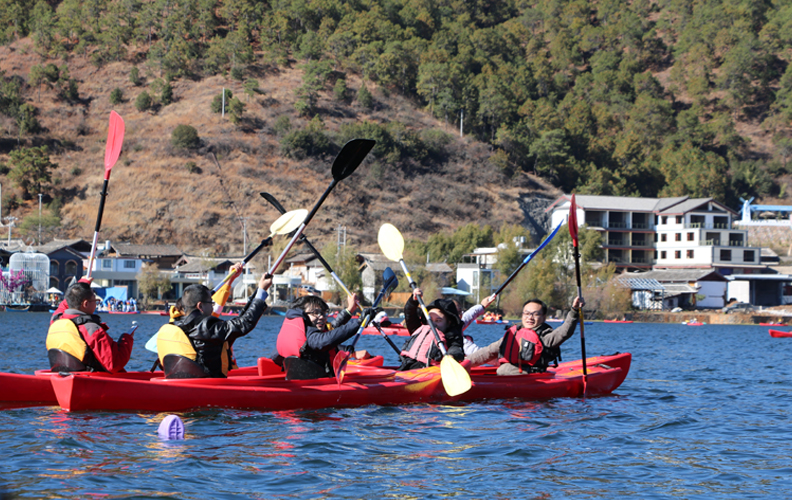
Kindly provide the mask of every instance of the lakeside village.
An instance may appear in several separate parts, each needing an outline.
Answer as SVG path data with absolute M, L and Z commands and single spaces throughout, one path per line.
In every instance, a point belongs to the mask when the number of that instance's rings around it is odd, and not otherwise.
M 722 323 L 774 321 L 778 324 L 792 323 L 792 266 L 784 266 L 781 258 L 768 248 L 749 246 L 748 228 L 759 225 L 781 231 L 792 231 L 792 206 L 751 205 L 747 200 L 738 212 L 710 198 L 643 198 L 577 195 L 577 223 L 602 233 L 603 264 L 614 262 L 620 273 L 618 284 L 631 291 L 633 311 L 625 311 L 621 319 L 668 321 L 689 320 Z M 169 301 L 175 301 L 189 284 L 202 283 L 210 287 L 222 281 L 231 266 L 242 257 L 211 258 L 184 254 L 177 246 L 107 241 L 99 243 L 92 273 L 94 287 L 106 310 L 136 311 L 146 289 L 145 280 L 160 280 L 153 307 L 164 310 Z M 34 247 L 12 238 L 10 229 L 8 240 L 0 243 L 1 272 L 0 303 L 7 310 L 46 311 L 58 303 L 67 287 L 86 273 L 92 242 L 81 239 L 57 240 Z M 478 248 L 458 263 L 426 263 L 427 271 L 441 279 L 437 282 L 457 283 L 455 288 L 443 287 L 441 293 L 473 303 L 494 292 L 504 278 L 496 268 L 498 248 Z M 271 307 L 284 307 L 296 297 L 311 292 L 329 300 L 333 297 L 333 280 L 312 253 L 293 253 L 274 278 Z M 366 300 L 372 301 L 383 270 L 393 264 L 380 254 L 360 252 L 357 256 Z M 568 219 L 571 195 L 560 196 L 545 209 L 552 228 Z M 233 291 L 233 304 L 244 305 L 248 289 L 255 286 L 257 275 L 250 271 L 238 279 Z M 753 218 L 752 214 L 778 214 L 770 220 Z M 390 298 L 395 305 L 408 296 Z M 521 250 L 527 255 L 532 249 L 526 248 Z

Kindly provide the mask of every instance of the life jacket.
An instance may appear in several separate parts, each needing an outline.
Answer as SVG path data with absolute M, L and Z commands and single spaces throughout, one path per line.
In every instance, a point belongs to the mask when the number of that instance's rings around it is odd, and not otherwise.
M 197 351 L 188 335 L 177 325 L 169 323 L 162 326 L 157 333 L 157 349 L 159 360 L 163 367 L 165 366 L 165 356 L 170 355 L 177 355 L 188 359 L 202 365 Z M 221 354 L 221 371 L 225 377 L 233 364 L 229 350 L 228 342 L 224 342 Z
M 543 349 L 543 345 L 540 338 L 534 330 L 526 328 L 518 328 L 518 325 L 514 325 L 507 330 L 501 342 L 499 351 L 501 356 L 499 360 L 501 364 L 508 363 L 518 366 L 524 365 L 533 367 L 542 355 Z
M 307 336 L 305 320 L 303 316 L 299 316 L 291 318 L 287 317 L 284 321 L 278 335 L 276 345 L 278 354 L 284 358 L 294 356 L 311 361 L 327 369 L 331 369 L 331 363 L 338 352 L 338 348 L 333 348 L 326 351 L 321 351 L 309 348 L 307 344 Z
M 91 323 L 97 324 L 89 315 L 68 315 L 64 313 L 59 315 L 50 325 L 46 341 L 46 350 L 56 349 L 64 352 L 72 356 L 94 371 L 107 371 L 97 359 L 85 340 L 85 336 L 89 333 L 84 325 Z M 103 323 L 98 323 L 101 328 L 108 331 L 107 325 Z
M 540 358 L 535 366 L 544 372 L 548 366 L 552 365 L 557 367 L 562 360 L 560 346 L 552 347 L 548 347 L 544 345 L 544 342 L 542 339 L 543 348 Z M 543 339 L 547 335 L 553 332 L 553 328 L 546 323 L 544 323 L 537 328 L 536 331 L 540 338 Z
M 436 346 L 434 337 L 430 325 L 422 325 L 412 334 L 411 338 L 405 346 L 404 350 L 401 351 L 400 356 L 416 360 L 426 365 L 434 362 L 439 356 L 440 351 Z M 442 342 L 445 341 L 445 334 L 438 328 L 437 332 Z

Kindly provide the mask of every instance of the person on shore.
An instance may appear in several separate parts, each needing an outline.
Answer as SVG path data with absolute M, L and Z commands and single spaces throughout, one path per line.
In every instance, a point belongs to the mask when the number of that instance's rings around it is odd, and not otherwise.
M 563 324 L 554 330 L 546 322 L 547 306 L 540 299 L 531 299 L 524 303 L 522 310 L 521 324 L 510 327 L 502 338 L 474 352 L 468 357 L 471 366 L 478 366 L 499 359 L 500 365 L 497 371 L 498 375 L 515 375 L 525 373 L 544 372 L 551 363 L 557 365 L 561 358 L 560 346 L 574 335 L 579 318 L 578 310 L 586 304 L 581 296 L 573 300 L 572 308 Z
M 201 368 L 203 374 L 191 373 L 190 377 L 201 376 L 217 378 L 225 378 L 232 365 L 231 347 L 236 339 L 246 335 L 254 329 L 266 308 L 267 291 L 272 283 L 272 276 L 265 274 L 260 278 L 257 292 L 246 311 L 238 317 L 228 321 L 224 321 L 212 315 L 214 306 L 211 290 L 203 285 L 191 285 L 186 287 L 180 300 L 183 308 L 183 315 L 177 317 L 159 329 L 158 336 L 158 354 L 168 376 L 170 369 L 169 362 L 164 358 L 169 354 L 177 354 L 192 360 Z M 240 270 L 244 264 L 240 262 L 234 266 Z M 174 372 L 174 377 L 183 376 Z M 184 342 L 185 335 L 189 343 Z
M 54 314 L 48 333 L 46 342 L 51 368 L 65 368 L 69 371 L 89 370 L 116 373 L 123 371 L 130 358 L 134 342 L 133 336 L 124 332 L 116 343 L 108 334 L 108 328 L 95 313 L 97 301 L 96 296 L 88 283 L 81 281 L 69 287 L 65 295 L 67 307 L 63 312 Z M 85 368 L 68 369 L 68 361 L 64 361 L 63 353 L 77 359 Z
M 319 368 L 317 372 L 323 371 L 328 378 L 335 375 L 332 363 L 343 342 L 354 336 L 360 327 L 360 319 L 352 317 L 359 306 L 358 298 L 354 294 L 347 297 L 347 307 L 338 313 L 332 323 L 328 325 L 327 320 L 328 304 L 321 298 L 310 293 L 295 300 L 286 312 L 286 316 L 277 338 L 277 351 L 279 356 L 283 358 L 294 356 L 306 361 L 316 364 Z

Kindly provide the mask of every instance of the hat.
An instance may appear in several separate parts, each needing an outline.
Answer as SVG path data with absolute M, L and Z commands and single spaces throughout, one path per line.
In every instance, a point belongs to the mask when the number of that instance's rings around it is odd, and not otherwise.
M 373 321 L 373 322 L 381 325 L 386 327 L 391 325 L 392 324 L 389 320 L 389 318 L 386 312 L 384 311 L 380 311 L 375 317 Z
M 436 299 L 427 306 L 427 310 L 438 309 L 443 313 L 450 327 L 462 324 L 456 305 L 452 299 Z M 421 321 L 426 324 L 426 320 L 422 315 Z

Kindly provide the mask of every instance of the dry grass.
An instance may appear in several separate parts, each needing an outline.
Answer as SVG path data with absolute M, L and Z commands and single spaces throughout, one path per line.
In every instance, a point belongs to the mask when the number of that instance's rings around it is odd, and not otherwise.
M 330 170 L 333 158 L 311 158 L 300 162 L 281 156 L 279 141 L 272 128 L 278 116 L 288 115 L 293 128 L 303 127 L 308 121 L 294 112 L 294 90 L 302 84 L 302 70 L 268 68 L 257 77 L 263 94 L 247 99 L 241 83 L 218 75 L 199 80 L 184 79 L 173 82 L 174 103 L 154 111 L 138 112 L 133 105 L 138 94 L 144 90 L 157 97 L 148 86 L 157 76 L 139 67 L 144 84 L 138 88 L 129 81 L 130 62 L 116 62 L 97 68 L 78 56 L 66 62 L 72 77 L 78 80 L 81 103 L 73 105 L 58 100 L 53 90 L 42 90 L 40 103 L 35 89 L 27 89 L 24 97 L 40 110 L 39 119 L 46 130 L 34 141 L 69 141 L 74 147 L 58 148 L 51 159 L 60 166 L 53 175 L 61 180 L 56 189 L 64 196 L 62 237 L 92 238 L 101 187 L 108 114 L 113 108 L 125 118 L 126 128 L 124 151 L 113 169 L 103 220 L 101 239 L 124 240 L 140 243 L 173 243 L 189 253 L 208 248 L 212 253 L 242 254 L 242 233 L 231 200 L 242 215 L 248 218 L 249 246 L 265 236 L 278 213 L 258 195 L 265 190 L 275 195 L 287 209 L 311 208 L 332 180 Z M 491 148 L 468 138 L 454 138 L 447 148 L 449 157 L 443 164 L 413 165 L 409 174 L 394 165 L 385 165 L 384 174 L 379 178 L 370 171 L 371 157 L 329 196 L 308 230 L 318 247 L 335 240 L 336 226 L 347 226 L 348 244 L 361 250 L 376 250 L 376 234 L 381 223 L 392 222 L 409 238 L 427 239 L 434 232 L 451 230 L 470 222 L 495 225 L 524 221 L 518 198 L 532 195 L 529 179 L 505 179 L 487 163 Z M 333 100 L 330 86 L 321 95 L 317 106 L 331 136 L 345 122 L 367 120 L 383 123 L 398 120 L 413 128 L 444 128 L 444 124 L 396 93 L 386 97 L 381 90 L 367 83 L 378 104 L 371 112 L 355 104 L 341 104 Z M 247 104 L 245 114 L 261 128 L 244 132 L 209 109 L 209 103 L 225 86 Z M 0 49 L 0 69 L 26 79 L 31 66 L 42 62 L 63 65 L 63 60 L 43 61 L 31 51 L 28 39 Z M 196 127 L 203 144 L 198 151 L 177 151 L 170 144 L 171 131 L 180 123 Z M 10 124 L 0 121 L 0 140 L 15 146 Z M 108 101 L 113 88 L 121 88 L 125 100 L 114 108 Z M 32 200 L 13 213 L 20 218 L 38 208 Z M 351 96 L 355 94 L 362 82 L 354 75 L 347 76 Z M 201 173 L 190 173 L 184 165 L 192 160 Z M 220 170 L 206 155 L 215 152 Z M 8 150 L 0 150 L 0 162 L 6 162 Z M 558 193 L 551 188 L 542 190 L 547 197 Z M 83 169 L 81 175 L 70 174 L 74 166 Z M 220 187 L 220 175 L 229 195 Z M 11 185 L 0 178 L 4 187 Z

